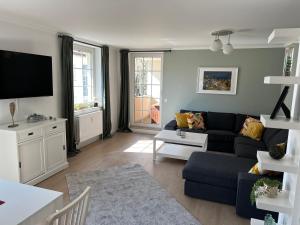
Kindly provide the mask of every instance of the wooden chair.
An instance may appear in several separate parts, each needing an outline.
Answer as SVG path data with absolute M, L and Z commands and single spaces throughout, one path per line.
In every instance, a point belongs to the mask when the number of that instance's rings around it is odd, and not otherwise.
M 89 199 L 90 187 L 87 187 L 80 196 L 79 196 L 60 210 L 51 215 L 47 218 L 47 225 L 84 225 L 86 219 L 88 208 L 89 203 Z

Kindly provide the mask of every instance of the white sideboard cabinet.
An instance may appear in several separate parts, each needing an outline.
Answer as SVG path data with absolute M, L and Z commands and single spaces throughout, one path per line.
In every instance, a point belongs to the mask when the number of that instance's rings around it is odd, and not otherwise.
M 56 173 L 68 167 L 66 143 L 66 126 L 65 128 L 66 119 L 57 119 L 55 120 L 49 120 L 33 123 L 27 123 L 26 121 L 18 122 L 19 126 L 14 128 L 8 128 L 8 125 L 0 125 L 0 178 L 33 185 L 38 183 Z

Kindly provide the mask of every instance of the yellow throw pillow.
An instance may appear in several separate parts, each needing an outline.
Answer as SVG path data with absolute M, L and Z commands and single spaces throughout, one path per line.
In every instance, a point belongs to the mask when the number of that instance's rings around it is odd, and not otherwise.
M 281 173 L 275 171 L 265 170 L 264 170 L 260 167 L 259 163 L 257 163 L 249 170 L 248 174 L 249 173 L 257 175 L 266 175 L 266 174 L 270 176 L 277 176 Z
M 189 113 L 176 113 L 175 115 L 178 129 L 179 128 L 187 128 L 188 126 L 187 118 L 188 118 Z
M 245 136 L 249 137 L 258 141 L 260 141 L 264 130 L 264 127 L 260 121 L 251 117 L 248 117 L 245 121 L 242 129 L 240 133 Z
M 259 165 L 259 163 L 256 163 L 249 171 L 249 173 L 257 175 L 262 175 L 267 174 L 268 171 L 262 170 Z

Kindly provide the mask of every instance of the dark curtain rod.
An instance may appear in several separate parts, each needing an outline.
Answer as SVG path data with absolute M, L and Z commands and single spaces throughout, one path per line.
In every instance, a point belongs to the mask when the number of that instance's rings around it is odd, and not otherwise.
M 74 39 L 74 41 L 80 43 L 92 46 L 94 47 L 103 48 L 103 46 L 102 45 L 98 45 L 86 42 L 79 40 Z M 59 38 L 63 37 L 65 35 L 58 35 Z
M 170 52 L 173 50 L 129 50 L 129 52 L 138 52 L 136 53 L 141 52 L 141 53 L 144 52 Z

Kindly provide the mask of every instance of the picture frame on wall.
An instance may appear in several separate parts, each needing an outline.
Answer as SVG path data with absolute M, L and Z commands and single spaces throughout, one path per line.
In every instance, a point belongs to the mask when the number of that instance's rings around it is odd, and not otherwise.
M 228 67 L 199 67 L 198 70 L 197 88 L 196 93 L 215 94 L 236 95 L 237 90 L 238 72 L 238 68 L 236 67 L 226 68 Z

